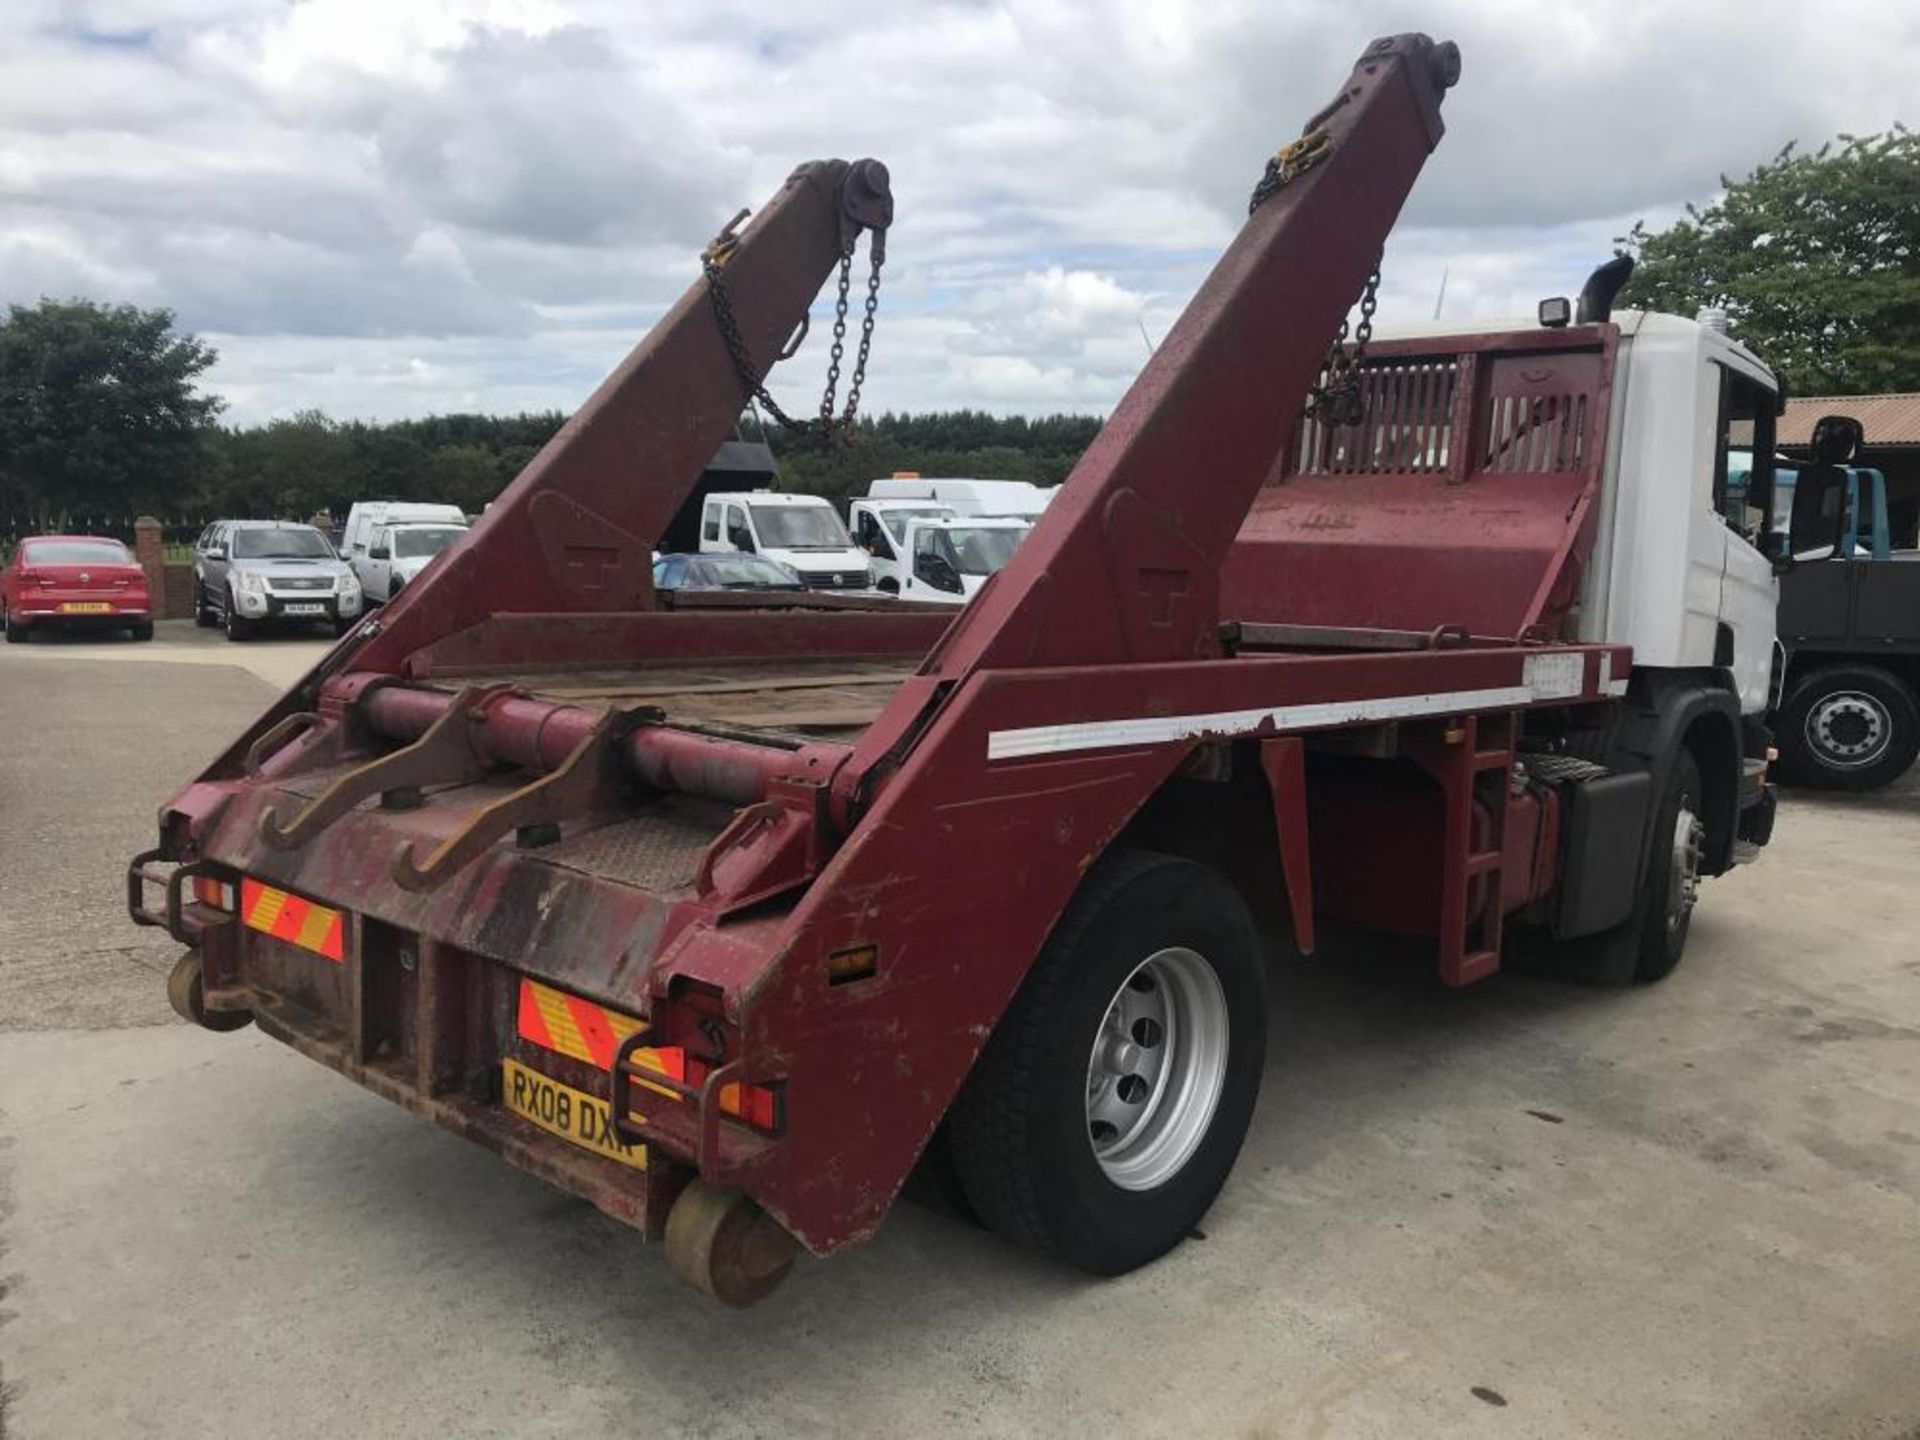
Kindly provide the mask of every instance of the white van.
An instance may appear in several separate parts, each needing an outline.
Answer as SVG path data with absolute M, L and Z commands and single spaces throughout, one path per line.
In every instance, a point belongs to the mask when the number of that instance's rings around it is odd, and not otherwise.
M 935 502 L 962 516 L 1009 516 L 1034 519 L 1042 513 L 1059 487 L 1041 487 L 1022 481 L 927 477 L 899 474 L 870 482 L 867 497 L 874 500 Z
M 352 505 L 342 535 L 341 553 L 353 570 L 369 603 L 385 602 L 412 580 L 435 555 L 466 533 L 466 517 L 458 506 L 438 503 L 374 501 Z
M 1032 528 L 1028 520 L 1012 517 L 947 516 L 910 519 L 904 525 L 904 549 L 911 560 L 898 593 L 904 599 L 964 606 L 983 587 L 990 576 L 1005 566 Z
M 701 553 L 747 552 L 761 555 L 792 567 L 810 588 L 856 591 L 871 587 L 869 555 L 855 546 L 836 510 L 826 499 L 814 495 L 753 491 L 709 493 L 703 504 L 699 544 Z

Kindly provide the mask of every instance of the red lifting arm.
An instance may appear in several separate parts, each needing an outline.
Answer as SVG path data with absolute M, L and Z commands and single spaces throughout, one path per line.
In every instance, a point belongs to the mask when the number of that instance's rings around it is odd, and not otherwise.
M 973 669 L 1189 659 L 1217 652 L 1218 570 L 1274 461 L 1341 320 L 1374 266 L 1405 197 L 1442 132 L 1439 102 L 1458 74 L 1457 48 L 1410 34 L 1373 42 L 1334 101 L 1304 128 L 1319 158 L 1257 208 L 1006 568 L 956 622 L 930 664 L 940 679 L 957 679 Z
M 651 551 L 719 445 L 731 433 L 747 400 L 746 386 L 727 351 L 702 279 L 694 284 L 481 517 L 463 542 L 384 609 L 378 634 L 352 657 L 348 670 L 402 673 L 411 652 L 498 614 L 634 611 L 652 609 Z M 737 237 L 722 273 L 748 357 L 762 376 L 805 318 L 822 284 L 863 229 L 883 230 L 893 215 L 888 172 L 877 160 L 803 164 Z

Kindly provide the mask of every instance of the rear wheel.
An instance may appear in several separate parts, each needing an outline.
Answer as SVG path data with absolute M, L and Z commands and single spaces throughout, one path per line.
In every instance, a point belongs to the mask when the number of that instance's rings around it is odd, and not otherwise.
M 154 634 L 154 627 L 151 620 L 137 622 L 130 627 L 131 638 L 136 641 L 152 641 Z
M 1893 674 L 1874 666 L 1836 666 L 1812 672 L 1794 686 L 1781 709 L 1778 732 L 1784 778 L 1812 786 L 1866 791 L 1889 783 L 1907 770 L 1920 752 L 1920 707 L 1911 691 Z
M 25 643 L 29 637 L 25 623 L 0 611 L 0 624 L 4 625 L 6 642 L 11 643 Z
M 1264 978 L 1256 930 L 1236 890 L 1216 872 L 1173 856 L 1122 850 L 1102 859 L 1075 896 L 992 1036 L 951 1115 L 953 1154 L 966 1195 L 983 1222 L 1007 1237 L 1095 1274 L 1123 1274 L 1164 1254 L 1186 1237 L 1212 1204 L 1237 1157 L 1256 1098 L 1265 1058 Z

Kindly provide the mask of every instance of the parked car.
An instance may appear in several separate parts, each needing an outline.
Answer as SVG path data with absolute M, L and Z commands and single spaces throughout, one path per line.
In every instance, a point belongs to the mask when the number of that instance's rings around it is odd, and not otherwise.
M 22 541 L 0 575 L 0 617 L 8 642 L 24 643 L 34 629 L 127 628 L 135 640 L 151 640 L 153 628 L 147 576 L 123 542 L 103 536 L 33 536 Z
M 758 591 L 802 591 L 808 588 L 800 574 L 787 565 L 757 555 L 743 554 L 710 553 L 706 554 L 671 554 L 660 557 L 653 565 L 654 586 L 658 592 L 733 590 Z
M 330 623 L 336 635 L 344 634 L 360 615 L 364 601 L 359 581 L 323 535 L 311 525 L 271 520 L 222 520 L 212 523 L 197 541 L 194 568 L 193 604 L 196 622 L 204 626 L 223 625 L 230 640 L 243 640 L 262 626 Z

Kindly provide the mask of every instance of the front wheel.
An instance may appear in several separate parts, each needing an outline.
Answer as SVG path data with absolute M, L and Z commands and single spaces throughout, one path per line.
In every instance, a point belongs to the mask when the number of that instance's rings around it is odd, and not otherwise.
M 1777 729 L 1784 777 L 1814 787 L 1867 791 L 1888 784 L 1906 771 L 1920 752 L 1920 708 L 1912 692 L 1896 676 L 1878 667 L 1845 665 L 1815 671 L 1796 684 L 1782 705 Z
M 193 610 L 195 625 L 204 628 L 211 628 L 216 625 L 217 619 L 210 606 L 204 586 L 196 579 L 193 588 Z
M 224 610 L 224 626 L 226 637 L 230 642 L 239 642 L 248 639 L 252 632 L 252 624 L 240 614 L 237 598 L 229 593 Z
M 1071 902 L 991 1037 L 951 1114 L 953 1155 L 966 1196 L 983 1221 L 1002 1235 L 1094 1274 L 1119 1275 L 1156 1259 L 1188 1236 L 1220 1191 L 1238 1155 L 1257 1096 L 1265 1049 L 1264 975 L 1256 929 L 1236 890 L 1216 872 L 1176 857 L 1145 851 L 1119 851 L 1102 858 Z

